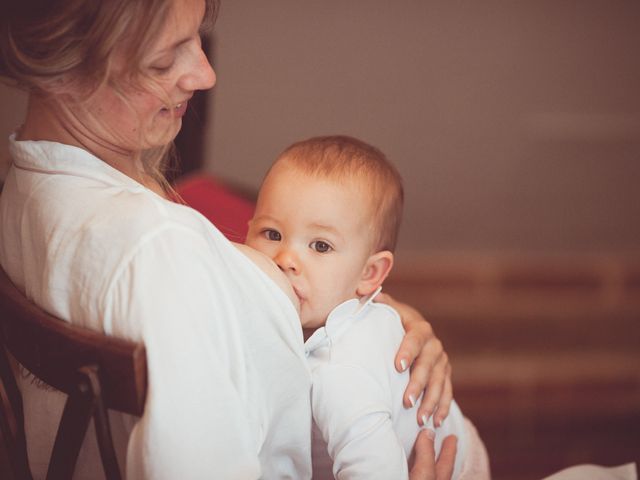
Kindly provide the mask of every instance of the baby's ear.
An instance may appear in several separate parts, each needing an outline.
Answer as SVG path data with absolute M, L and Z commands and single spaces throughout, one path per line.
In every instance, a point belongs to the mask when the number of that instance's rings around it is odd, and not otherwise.
M 381 285 L 388 275 L 393 265 L 393 253 L 386 250 L 374 254 L 369 257 L 363 269 L 362 275 L 358 284 L 356 292 L 358 296 L 365 296 L 371 294 Z

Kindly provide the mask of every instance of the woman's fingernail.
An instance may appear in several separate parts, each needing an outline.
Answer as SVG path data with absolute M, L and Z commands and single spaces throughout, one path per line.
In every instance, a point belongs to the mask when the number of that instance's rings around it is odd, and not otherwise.
M 410 394 L 409 396 L 409 400 L 412 407 L 415 407 L 416 401 L 414 396 L 412 395 L 414 394 Z
M 433 417 L 428 416 L 427 414 L 423 414 L 421 417 L 422 423 L 423 428 L 428 428 L 433 429 L 434 427 L 433 421 Z
M 427 428 L 427 434 L 430 439 L 433 440 L 435 439 L 435 430 L 434 430 L 431 428 Z
M 407 367 L 406 362 L 406 360 L 405 359 L 401 359 L 400 362 L 401 367 L 402 371 L 405 371 Z

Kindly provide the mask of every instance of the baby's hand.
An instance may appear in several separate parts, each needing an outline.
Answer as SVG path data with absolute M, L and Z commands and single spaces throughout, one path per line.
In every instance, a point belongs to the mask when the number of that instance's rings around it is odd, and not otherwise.
M 291 284 L 284 273 L 279 268 L 274 261 L 267 256 L 255 249 L 243 244 L 233 243 L 234 246 L 247 257 L 267 275 L 273 280 L 276 284 L 291 300 L 299 316 L 300 314 L 300 305 L 299 300 L 295 293 Z

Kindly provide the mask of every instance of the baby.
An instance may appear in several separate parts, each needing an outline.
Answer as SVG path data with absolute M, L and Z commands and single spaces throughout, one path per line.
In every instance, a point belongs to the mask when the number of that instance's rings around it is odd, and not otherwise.
M 397 373 L 393 367 L 393 359 L 404 333 L 398 313 L 387 305 L 372 302 L 392 267 L 403 206 L 403 190 L 400 175 L 379 150 L 354 138 L 335 136 L 314 138 L 294 144 L 282 153 L 266 175 L 259 194 L 255 214 L 250 223 L 246 244 L 269 256 L 287 276 L 299 301 L 301 322 L 309 336 L 304 345 L 313 377 L 312 398 L 314 425 L 321 433 L 332 461 L 333 475 L 337 478 L 408 478 L 407 461 L 420 428 L 414 410 L 402 407 L 402 395 L 408 381 L 408 372 Z M 457 436 L 457 453 L 453 478 L 458 478 L 465 468 L 470 435 L 479 442 L 474 428 L 462 415 L 457 405 L 452 401 L 449 417 L 436 429 L 429 418 L 418 419 L 423 428 L 434 429 L 436 453 L 440 450 L 443 439 L 451 433 Z M 321 472 L 322 463 L 314 455 L 314 478 L 327 478 L 327 472 Z

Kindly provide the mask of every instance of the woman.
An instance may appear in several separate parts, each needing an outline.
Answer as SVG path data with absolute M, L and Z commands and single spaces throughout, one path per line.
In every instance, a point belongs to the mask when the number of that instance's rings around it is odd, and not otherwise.
M 148 353 L 149 383 L 144 415 L 139 419 L 112 415 L 113 434 L 129 478 L 308 478 L 310 474 L 309 376 L 304 357 L 300 327 L 294 306 L 269 277 L 279 278 L 277 269 L 267 262 L 265 275 L 197 212 L 168 200 L 170 189 L 162 175 L 162 162 L 194 92 L 213 87 L 216 77 L 200 46 L 200 32 L 214 19 L 218 5 L 206 0 L 21 0 L 1 11 L 2 74 L 30 91 L 26 120 L 9 142 L 13 161 L 0 202 L 0 265 L 31 300 L 58 317 L 110 334 L 143 341 Z M 439 404 L 438 415 L 445 415 L 451 398 L 447 358 L 427 324 L 405 309 L 407 335 L 395 363 L 408 366 L 422 350 L 404 398 L 417 398 L 429 378 L 428 393 L 417 415 L 433 412 Z M 64 398 L 60 393 L 42 390 L 23 380 L 22 388 L 30 462 L 35 478 L 43 478 Z M 76 478 L 95 478 L 100 470 L 94 435 L 88 434 L 76 468 Z M 417 464 L 423 479 L 434 475 L 433 459 L 426 455 Z M 425 452 L 432 446 L 421 439 Z

